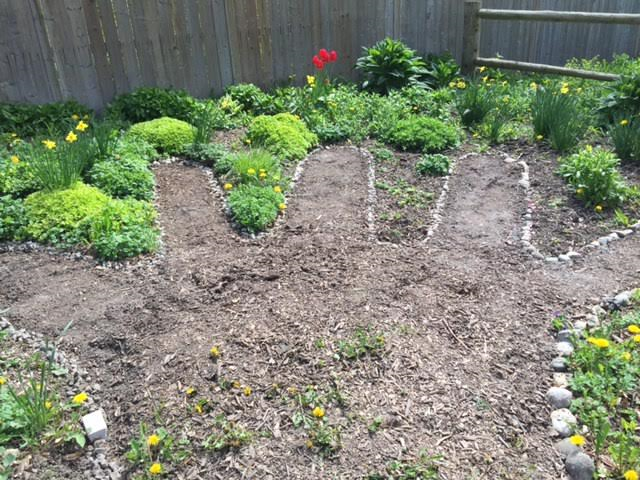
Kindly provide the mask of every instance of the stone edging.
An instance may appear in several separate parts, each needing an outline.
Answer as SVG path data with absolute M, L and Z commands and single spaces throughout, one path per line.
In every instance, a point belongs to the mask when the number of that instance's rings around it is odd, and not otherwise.
M 552 408 L 551 417 L 552 427 L 563 439 L 556 443 L 555 447 L 565 462 L 565 467 L 569 475 L 577 480 L 593 478 L 595 471 L 595 462 L 579 447 L 570 442 L 569 437 L 574 433 L 574 429 L 578 424 L 578 420 L 569 409 L 574 395 L 569 389 L 570 374 L 568 370 L 566 359 L 573 353 L 574 347 L 570 340 L 574 336 L 583 337 L 586 329 L 596 327 L 600 324 L 602 318 L 607 314 L 629 304 L 631 298 L 639 289 L 623 291 L 614 297 L 605 297 L 599 304 L 591 306 L 589 314 L 574 316 L 571 322 L 565 323 L 564 328 L 557 333 L 556 338 L 555 350 L 558 355 L 551 361 L 551 368 L 553 372 L 553 385 L 547 392 L 546 397 Z

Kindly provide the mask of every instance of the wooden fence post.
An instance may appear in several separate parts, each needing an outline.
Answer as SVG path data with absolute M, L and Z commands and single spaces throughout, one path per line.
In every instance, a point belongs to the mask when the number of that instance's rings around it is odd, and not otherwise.
M 465 76 L 473 73 L 475 66 L 475 61 L 479 54 L 480 34 L 480 23 L 479 12 L 481 8 L 481 0 L 465 0 L 464 7 L 464 26 L 463 35 L 462 72 Z

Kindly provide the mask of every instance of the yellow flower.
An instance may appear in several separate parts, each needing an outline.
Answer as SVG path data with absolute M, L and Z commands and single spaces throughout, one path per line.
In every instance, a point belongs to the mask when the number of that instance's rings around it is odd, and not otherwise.
M 291 395 L 294 395 L 298 393 L 298 391 L 297 387 L 293 386 L 287 388 L 287 392 Z
M 252 140 L 247 138 L 245 141 L 246 144 L 250 145 L 252 142 L 250 141 Z
M 628 326 L 628 332 L 632 334 L 640 334 L 640 328 L 639 326 L 634 324 L 635 325 L 632 325 Z
M 530 87 L 532 90 L 536 91 L 538 88 L 538 84 L 535 82 L 531 82 Z
M 256 174 L 256 170 L 254 168 L 250 168 L 247 170 L 247 174 L 251 176 L 255 175 Z
M 10 157 L 10 159 L 13 164 L 17 164 L 20 163 L 20 160 L 18 156 L 14 155 Z
M 213 346 L 210 350 L 210 356 L 214 359 L 218 359 L 221 355 L 221 353 L 218 347 L 217 346 Z
M 149 469 L 149 473 L 153 475 L 158 475 L 163 473 L 163 469 L 162 465 L 158 463 L 155 463 L 151 465 Z
M 535 137 L 536 141 L 540 142 L 541 141 L 544 139 L 543 135 L 540 134 Z
M 161 440 L 159 436 L 155 434 L 153 434 L 147 438 L 147 445 L 150 447 L 155 447 L 159 445 Z
M 312 449 L 314 445 L 312 441 L 311 440 L 307 440 L 305 443 L 305 444 L 308 449 Z
M 81 405 L 85 403 L 88 399 L 89 398 L 87 393 L 83 392 L 81 392 L 73 397 L 72 402 L 73 403 L 77 405 Z
M 223 188 L 225 191 L 229 191 L 232 190 L 233 186 L 231 183 L 225 183 L 223 187 Z
M 458 89 L 464 89 L 466 88 L 466 84 L 463 80 L 459 80 L 456 85 Z
M 193 387 L 188 387 L 185 392 L 187 396 L 192 396 L 196 394 L 197 392 L 197 390 Z
M 586 152 L 591 153 L 593 152 L 593 147 L 591 145 L 587 145 L 585 148 Z
M 509 96 L 505 96 L 503 99 L 504 104 L 505 103 L 509 103 L 510 102 L 510 98 Z
M 73 143 L 78 140 L 78 138 L 76 134 L 72 131 L 71 130 L 65 138 L 65 140 L 69 143 Z
M 639 475 L 637 471 L 633 470 L 629 470 L 624 473 L 624 479 L 627 480 L 639 480 Z
M 474 132 L 472 135 L 473 138 L 476 139 L 474 138 L 479 138 L 480 136 L 481 135 L 477 132 Z
M 196 404 L 195 407 L 196 412 L 200 414 L 204 413 L 203 412 L 203 408 L 202 405 L 198 404 Z
M 235 388 L 240 388 L 241 386 L 240 382 L 238 381 L 233 381 L 232 383 L 232 387 Z
M 252 393 L 252 388 L 249 386 L 245 386 L 243 390 L 243 392 L 245 396 L 250 396 Z
M 6 382 L 6 378 L 1 376 L 0 377 L 0 386 L 4 385 Z
M 13 138 L 17 138 L 18 134 L 17 136 L 17 133 L 13 132 L 10 135 L 10 136 L 13 140 Z
M 46 149 L 52 150 L 56 148 L 56 146 L 57 146 L 55 141 L 47 140 L 43 140 L 42 142 Z
M 579 447 L 583 446 L 586 442 L 585 438 L 581 435 L 577 434 L 572 436 L 571 436 L 569 440 L 574 445 Z
M 589 337 L 588 339 L 587 337 L 587 342 L 601 349 L 608 348 L 610 344 L 608 340 L 603 338 Z
M 279 210 L 281 211 L 285 211 L 287 209 L 287 205 L 284 203 L 280 203 L 278 206 Z
M 622 119 L 624 120 L 620 121 L 620 125 L 623 126 L 627 126 L 629 123 L 630 122 L 626 119 Z
M 630 352 L 623 352 L 622 357 L 623 360 L 629 362 L 627 361 L 631 361 L 632 356 Z
M 584 189 L 583 188 L 579 188 L 576 190 L 576 194 L 579 196 L 583 195 L 584 191 Z
M 569 93 L 569 87 L 567 86 L 563 86 L 560 91 L 561 94 L 565 95 Z
M 453 82 L 453 81 L 449 83 L 449 87 L 451 88 L 455 88 L 456 86 L 456 82 Z
M 502 82 L 502 86 L 507 86 L 508 84 L 508 80 L 507 82 L 506 80 Z
M 489 76 L 484 76 L 483 78 L 482 76 L 482 81 L 483 83 L 487 83 L 489 79 Z
M 50 410 L 53 406 L 52 402 L 48 401 L 47 402 L 46 400 L 44 405 L 47 410 Z
M 71 117 L 74 121 L 78 121 L 80 119 L 79 115 L 75 114 L 74 113 Z
M 81 132 L 84 132 L 89 126 L 89 125 L 82 121 L 80 121 L 76 127 L 75 129 Z
M 265 179 L 267 177 L 267 173 L 263 172 L 260 172 L 259 174 L 259 178 L 261 179 Z
M 274 191 L 274 192 L 279 193 L 283 192 L 282 191 L 281 187 L 278 185 L 277 185 L 273 187 Z
M 636 335 L 633 337 L 633 341 L 636 343 L 640 343 L 640 335 Z
M 312 87 L 315 86 L 316 79 L 315 76 L 307 75 L 306 80 L 307 78 L 307 84 Z
M 312 414 L 315 417 L 319 419 L 321 419 L 323 418 L 325 414 L 325 410 L 322 407 L 318 406 L 313 409 Z
M 578 87 L 580 88 L 577 88 L 576 92 L 579 94 L 581 94 L 583 92 L 583 88 L 582 87 Z
M 602 205 L 596 205 L 595 208 L 596 213 L 600 213 L 604 210 L 603 209 Z

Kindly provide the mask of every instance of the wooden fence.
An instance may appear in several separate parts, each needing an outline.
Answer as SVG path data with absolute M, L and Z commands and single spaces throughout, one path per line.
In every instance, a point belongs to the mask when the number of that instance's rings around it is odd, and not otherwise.
M 362 49 L 387 35 L 400 38 L 422 53 L 451 51 L 460 60 L 462 50 L 463 0 L 0 0 L 0 101 L 15 101 L 39 103 L 71 98 L 99 109 L 115 95 L 143 85 L 169 86 L 186 89 L 198 97 L 221 92 L 226 85 L 243 81 L 268 86 L 285 83 L 292 78 L 299 80 L 312 71 L 311 56 L 321 47 L 338 50 L 340 57 L 333 73 L 348 78 L 355 78 L 353 66 Z M 567 25 L 535 22 L 505 22 L 492 26 L 488 20 L 480 51 L 485 56 L 501 54 L 508 58 L 561 65 L 570 57 L 610 56 L 615 52 L 640 55 L 640 36 L 637 28 L 617 25 Z M 619 12 L 640 13 L 640 2 L 636 0 L 484 0 L 486 8 Z

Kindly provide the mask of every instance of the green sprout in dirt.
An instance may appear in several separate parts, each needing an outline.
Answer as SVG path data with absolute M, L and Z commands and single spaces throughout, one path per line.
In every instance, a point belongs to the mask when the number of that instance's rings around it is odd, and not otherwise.
M 137 437 L 131 440 L 129 450 L 126 454 L 127 460 L 132 463 L 138 473 L 132 478 L 139 480 L 158 477 L 170 473 L 175 466 L 185 461 L 190 456 L 188 440 L 184 439 L 177 441 L 165 428 L 159 428 L 152 433 L 146 424 L 142 423 Z
M 386 345 L 384 336 L 381 332 L 372 333 L 369 329 L 357 328 L 351 339 L 338 342 L 338 353 L 336 353 L 336 359 L 356 360 L 366 355 L 379 355 L 383 353 Z
M 239 449 L 252 441 L 253 437 L 253 433 L 232 421 L 230 421 L 222 414 L 215 417 L 214 428 L 214 432 L 206 438 L 203 444 L 205 449 L 216 451 L 222 451 L 232 449 Z
M 395 198 L 399 207 L 403 207 L 410 206 L 418 208 L 425 208 L 433 199 L 433 193 L 425 191 L 417 187 L 414 187 L 404 180 L 398 180 L 394 186 L 385 182 L 378 182 L 374 185 L 377 189 L 385 191 Z
M 405 461 L 395 460 L 388 464 L 384 473 L 373 473 L 368 475 L 367 480 L 438 480 L 439 478 L 437 461 L 442 457 L 436 456 L 428 456 L 425 451 L 420 451 L 419 458 L 414 461 Z

